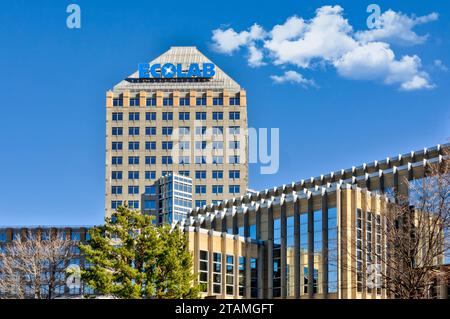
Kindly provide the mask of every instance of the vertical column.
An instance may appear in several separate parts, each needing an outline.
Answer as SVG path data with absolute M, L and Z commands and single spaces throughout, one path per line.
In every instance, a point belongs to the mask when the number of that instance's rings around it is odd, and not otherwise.
M 128 90 L 123 93 L 123 107 L 129 107 L 130 105 L 130 92 Z
M 267 244 L 267 286 L 266 299 L 273 299 L 273 251 L 274 243 L 273 245 L 274 236 L 273 229 L 274 225 L 273 216 L 273 205 L 269 205 L 271 206 L 267 209 L 268 217 L 267 226 L 268 228 L 267 233 L 268 237 Z
M 229 92 L 226 90 L 224 90 L 223 93 L 223 106 L 229 106 Z
M 208 106 L 212 106 L 213 104 L 213 92 L 210 90 L 209 89 L 206 93 L 206 105 Z
M 109 108 L 113 107 L 113 99 L 114 95 L 112 91 L 111 90 L 107 92 L 106 97 L 106 107 Z
M 232 227 L 233 235 L 239 234 L 238 219 L 238 215 L 239 215 L 237 211 L 236 210 L 232 216 Z
M 308 294 L 311 299 L 314 297 L 313 287 L 314 275 L 314 236 L 313 201 L 313 197 L 310 193 L 307 203 L 308 207 Z
M 249 210 L 245 210 L 243 215 L 244 221 L 244 237 L 246 238 L 250 237 L 250 233 L 249 216 L 250 212 Z
M 156 94 L 156 107 L 162 107 L 163 105 L 163 92 L 161 91 L 157 91 Z
M 146 108 L 146 104 L 147 94 L 145 91 L 140 91 L 139 94 L 139 104 L 140 108 Z
M 300 201 L 296 200 L 294 203 L 294 276 L 295 294 L 295 298 L 300 298 Z
M 328 194 L 325 190 L 321 196 L 322 206 L 322 241 L 323 239 L 322 248 L 322 287 L 324 298 L 327 298 L 328 290 L 328 266 L 329 262 L 328 257 L 329 259 L 328 248 Z
M 192 90 L 189 93 L 190 102 L 190 106 L 195 106 L 196 104 L 196 93 L 197 95 L 196 91 Z
M 247 102 L 246 91 L 244 90 L 240 90 L 239 96 L 240 98 L 240 105 L 241 107 L 245 107 L 247 106 Z
M 179 91 L 174 91 L 172 95 L 173 103 L 173 107 L 179 107 L 179 103 L 180 93 Z
M 281 298 L 285 299 L 287 295 L 287 279 L 286 281 L 287 274 L 286 270 L 287 258 L 287 230 L 286 207 L 286 203 L 284 200 L 284 202 L 281 206 L 281 242 L 281 278 Z

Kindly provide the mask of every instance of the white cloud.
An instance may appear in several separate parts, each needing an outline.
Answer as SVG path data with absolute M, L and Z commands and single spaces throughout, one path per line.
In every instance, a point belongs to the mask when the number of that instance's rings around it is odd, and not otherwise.
M 218 52 L 226 54 L 232 54 L 240 48 L 240 47 L 250 45 L 253 41 L 257 40 L 261 40 L 265 36 L 265 32 L 262 27 L 255 23 L 248 31 L 237 32 L 233 29 L 229 28 L 225 30 L 219 29 L 213 30 L 213 34 L 212 39 L 214 43 L 214 49 Z
M 287 71 L 282 75 L 272 75 L 271 78 L 276 84 L 289 83 L 301 84 L 302 85 L 306 87 L 307 86 L 315 86 L 315 85 L 314 81 L 306 79 L 303 75 L 295 71 L 289 70 L 291 71 Z
M 263 60 L 264 56 L 262 50 L 258 49 L 255 45 L 252 45 L 248 47 L 249 52 L 248 61 L 249 66 L 254 67 L 259 67 L 266 64 Z
M 248 30 L 237 32 L 230 28 L 225 30 L 217 29 L 213 31 L 213 42 L 217 51 L 227 54 L 232 54 L 242 47 L 246 47 L 248 63 L 251 67 L 259 67 L 269 62 L 276 66 L 295 66 L 300 69 L 316 69 L 316 65 L 322 65 L 321 69 L 331 67 L 335 68 L 340 76 L 348 79 L 377 81 L 389 85 L 396 85 L 403 90 L 419 90 L 433 87 L 429 75 L 422 70 L 421 59 L 415 55 L 405 55 L 397 57 L 390 46 L 391 42 L 414 44 L 422 43 L 427 40 L 427 35 L 418 35 L 412 30 L 415 26 L 437 20 L 438 15 L 434 13 L 419 17 L 409 16 L 389 10 L 382 14 L 377 29 L 355 32 L 352 26 L 344 16 L 343 8 L 338 5 L 321 7 L 316 10 L 314 17 L 308 20 L 297 16 L 291 16 L 282 24 L 273 26 L 271 30 L 266 33 L 260 25 L 255 24 Z M 295 82 L 305 85 L 307 80 L 299 73 L 295 71 L 288 71 L 281 75 L 270 76 L 275 83 Z
M 438 69 L 442 71 L 448 71 L 448 67 L 441 61 L 443 60 L 437 59 L 435 60 L 434 61 L 434 66 Z
M 415 17 L 410 17 L 404 14 L 390 10 L 388 10 L 381 15 L 377 22 L 377 27 L 370 30 L 357 32 L 355 35 L 356 39 L 362 42 L 378 41 L 382 40 L 390 43 L 409 44 L 419 44 L 423 43 L 427 40 L 428 35 L 420 36 L 412 30 L 416 26 L 438 20 L 438 14 L 434 12 L 425 16 Z
M 404 56 L 399 60 L 396 59 L 394 53 L 387 43 L 379 42 L 371 42 L 360 46 L 342 56 L 342 57 L 333 63 L 340 75 L 346 78 L 358 80 L 370 80 L 381 81 L 387 84 L 399 84 L 401 89 L 406 90 L 414 90 L 428 88 L 434 87 L 429 82 L 428 75 L 424 72 L 420 71 L 421 65 L 421 59 L 417 56 Z

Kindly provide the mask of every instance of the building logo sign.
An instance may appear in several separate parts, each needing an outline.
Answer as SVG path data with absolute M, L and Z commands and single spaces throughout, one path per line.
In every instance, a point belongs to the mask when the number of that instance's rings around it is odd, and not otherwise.
M 189 64 L 188 69 L 183 69 L 182 64 L 175 64 L 169 63 L 161 64 L 157 63 L 153 64 L 145 63 L 141 63 L 138 68 L 139 70 L 139 78 L 143 79 L 148 78 L 155 78 L 159 79 L 168 78 L 212 78 L 215 74 L 215 65 L 212 63 L 201 63 L 203 64 L 195 63 Z

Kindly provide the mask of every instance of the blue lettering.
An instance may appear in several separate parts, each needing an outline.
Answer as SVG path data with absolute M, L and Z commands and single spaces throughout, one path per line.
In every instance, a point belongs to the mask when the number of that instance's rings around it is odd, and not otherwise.
M 177 64 L 177 77 L 180 78 L 186 78 L 187 76 L 187 74 L 185 73 L 183 73 L 182 66 L 182 64 Z
M 212 77 L 215 75 L 215 65 L 212 63 L 204 63 L 203 66 L 203 77 L 207 78 Z
M 161 71 L 162 76 L 166 78 L 172 78 L 174 77 L 176 73 L 176 69 L 175 65 L 174 65 L 170 63 L 167 63 L 163 65 Z
M 187 76 L 188 77 L 190 78 L 195 77 L 201 77 L 201 72 L 198 64 L 196 63 L 194 63 L 189 66 L 189 70 Z
M 148 78 L 150 77 L 149 68 L 149 64 L 147 63 L 142 63 L 138 65 L 139 74 L 139 78 Z
M 158 74 L 156 71 L 156 69 L 161 67 L 161 65 L 159 64 L 153 64 L 150 69 L 150 72 L 153 78 L 161 78 L 161 74 Z

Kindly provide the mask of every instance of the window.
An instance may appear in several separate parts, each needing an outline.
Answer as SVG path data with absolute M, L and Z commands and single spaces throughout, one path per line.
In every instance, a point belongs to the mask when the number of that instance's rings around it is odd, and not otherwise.
M 216 106 L 223 106 L 223 98 L 221 98 L 215 97 L 217 98 L 213 98 L 213 105 Z
M 365 245 L 366 255 L 366 269 L 370 269 L 370 267 L 373 267 L 373 259 L 372 252 L 373 254 L 372 245 L 373 241 L 372 238 L 373 230 L 372 226 L 373 218 L 373 214 L 370 212 L 366 212 L 366 241 Z M 372 293 L 372 285 L 367 285 L 367 291 L 368 293 Z M 372 274 L 366 274 L 369 276 Z
M 173 99 L 171 98 L 163 98 L 163 106 L 173 106 Z
M 303 211 L 300 215 L 300 223 L 299 227 L 300 237 L 300 270 L 301 274 L 300 283 L 300 295 L 304 295 L 308 293 L 308 249 L 309 242 L 308 227 L 308 213 Z
M 188 112 L 180 112 L 179 115 L 179 120 L 186 121 L 190 120 L 190 113 Z
M 139 186 L 130 185 L 129 187 L 128 185 L 128 194 L 132 195 L 136 195 L 139 194 Z
M 206 164 L 206 156 L 195 156 L 195 164 Z
M 240 149 L 240 141 L 230 141 L 229 144 L 229 149 L 236 150 Z
M 111 193 L 114 195 L 118 195 L 122 194 L 122 186 L 112 186 L 111 189 Z
M 233 295 L 234 293 L 234 256 L 232 255 L 226 255 L 226 294 L 229 295 Z
M 156 193 L 156 187 L 153 185 L 148 185 L 150 186 L 145 186 L 145 194 L 148 195 L 155 195 Z
M 202 170 L 203 171 L 195 171 L 195 178 L 198 179 L 206 179 L 206 171 Z
M 196 200 L 195 203 L 195 207 L 200 207 L 200 208 L 204 206 L 206 206 L 206 200 Z
M 186 170 L 182 170 L 178 172 L 178 174 L 184 176 L 189 177 L 190 175 L 190 171 Z
M 111 209 L 116 209 L 121 206 L 122 206 L 122 201 L 111 201 Z
M 79 231 L 71 231 L 71 240 L 74 241 L 80 241 L 81 239 L 81 235 Z
M 196 112 L 196 120 L 202 121 L 206 121 L 207 113 L 205 112 Z
M 117 150 L 122 150 L 123 148 L 123 143 L 121 142 L 112 142 L 112 150 L 119 151 Z
M 112 165 L 122 165 L 122 157 L 120 156 L 113 156 L 112 159 Z
M 139 171 L 129 171 L 128 174 L 128 179 L 131 180 L 138 180 L 139 178 Z
M 327 226 L 328 235 L 328 293 L 336 293 L 338 286 L 338 271 L 337 244 L 337 211 L 335 207 L 331 208 L 328 208 L 328 228 Z
M 207 142 L 205 141 L 196 141 L 195 144 L 195 149 L 199 150 L 206 149 L 207 145 Z
M 239 296 L 245 296 L 245 271 L 246 273 L 245 266 L 246 261 L 245 257 L 240 256 L 238 260 L 239 279 L 238 280 Z
M 322 210 L 318 210 L 313 212 L 313 239 L 314 237 L 313 246 L 313 251 L 314 255 L 322 255 L 323 245 L 323 231 Z M 313 292 L 314 294 L 318 293 L 322 293 L 322 286 L 319 282 L 319 278 L 322 278 L 322 266 L 321 261 L 314 259 L 313 285 Z
M 113 101 L 113 106 L 116 107 L 122 107 L 123 105 L 123 99 L 121 98 L 114 98 Z
M 129 127 L 129 136 L 139 136 L 139 127 Z
M 240 157 L 237 155 L 231 155 L 233 156 L 229 156 L 229 163 L 232 164 L 239 164 L 240 162 Z
M 356 265 L 357 287 L 357 291 L 362 293 L 363 285 L 363 247 L 362 238 L 363 230 L 362 215 L 362 211 L 359 209 L 357 209 L 356 214 Z
M 131 151 L 135 151 L 139 150 L 140 143 L 135 141 L 131 141 L 133 142 L 129 142 L 128 146 L 128 150 Z
M 212 117 L 213 120 L 223 120 L 223 112 L 213 112 Z
M 212 144 L 212 149 L 217 150 L 222 150 L 223 148 L 223 142 L 221 141 L 213 141 Z
M 232 135 L 239 135 L 240 133 L 240 127 L 238 126 L 230 126 L 229 129 L 229 134 Z
M 251 239 L 256 240 L 257 240 L 256 226 L 257 225 L 253 224 L 249 226 L 249 234 Z
M 199 256 L 199 279 L 200 287 L 203 292 L 207 292 L 208 286 L 208 278 L 209 264 L 208 260 L 209 255 L 207 251 L 201 250 Z
M 223 171 L 221 170 L 215 170 L 213 171 L 212 172 L 212 178 L 215 179 L 223 179 Z
M 129 103 L 130 103 L 130 107 L 138 107 L 140 104 L 140 99 L 138 98 L 130 98 Z
M 6 242 L 6 231 L 2 231 L 4 230 L 0 231 L 0 242 Z
M 206 106 L 206 98 L 204 97 L 200 98 L 196 98 L 196 105 L 199 106 Z
M 286 283 L 287 297 L 295 297 L 295 267 L 294 263 L 295 257 L 294 253 L 295 249 L 294 243 L 295 239 L 294 231 L 295 233 L 294 216 L 288 216 L 286 219 L 286 273 L 285 277 L 286 279 Z
M 148 136 L 152 136 L 156 135 L 156 127 L 146 127 L 146 135 Z
M 196 185 L 195 188 L 195 193 L 198 194 L 206 194 L 206 185 Z
M 140 113 L 138 112 L 130 112 L 129 115 L 129 121 L 139 121 L 140 119 Z
M 145 159 L 145 164 L 148 165 L 155 165 L 156 163 L 156 157 L 154 156 L 146 156 Z
M 181 136 L 185 136 L 190 134 L 190 128 L 188 127 L 179 127 L 179 135 Z
M 238 170 L 230 170 L 229 173 L 229 179 L 240 179 L 240 171 Z
M 145 144 L 146 150 L 156 150 L 156 142 L 152 141 L 153 142 L 146 142 Z
M 128 164 L 131 165 L 139 165 L 139 156 L 129 156 L 128 159 Z
M 156 171 L 145 171 L 145 179 L 148 180 L 156 179 Z
M 278 218 L 273 220 L 273 235 L 274 239 L 273 246 L 273 297 L 278 298 L 276 297 L 281 297 L 281 220 L 282 219 Z
M 240 98 L 230 98 L 229 101 L 229 105 L 232 106 L 239 106 L 240 104 Z
M 230 112 L 229 115 L 229 120 L 240 120 L 240 112 Z
M 188 164 L 190 164 L 190 156 L 179 156 L 179 164 L 183 165 Z
M 222 273 L 221 262 L 222 255 L 223 254 L 214 252 L 213 255 L 213 293 L 216 294 L 221 294 Z
M 165 150 L 169 150 L 173 149 L 173 142 L 171 141 L 163 141 L 162 144 L 162 149 Z
M 212 189 L 213 194 L 217 195 L 222 194 L 223 194 L 223 185 L 214 185 L 213 184 Z
M 213 126 L 212 129 L 213 135 L 222 135 L 223 133 L 223 126 Z
M 156 121 L 156 112 L 146 112 L 146 121 Z
M 195 135 L 205 135 L 207 130 L 207 127 L 205 126 L 196 126 L 195 129 Z
M 121 112 L 113 112 L 112 115 L 112 120 L 115 121 L 123 121 L 123 113 Z
M 112 127 L 112 135 L 115 136 L 122 136 L 123 134 L 123 128 L 121 127 Z
M 168 136 L 172 135 L 173 131 L 173 127 L 162 127 L 162 135 L 167 136 Z
M 128 207 L 131 209 L 139 209 L 139 201 L 137 200 L 131 200 L 129 201 L 128 202 Z
M 163 111 L 162 116 L 163 121 L 172 121 L 173 119 L 173 112 L 164 112 Z
M 178 143 L 179 149 L 180 150 L 189 150 L 190 148 L 190 142 L 186 141 L 181 141 Z
M 167 165 L 171 165 L 173 163 L 172 158 L 172 156 L 162 156 L 162 164 Z
M 112 179 L 115 180 L 121 180 L 122 178 L 122 171 L 112 171 Z
M 255 258 L 250 258 L 250 269 L 251 281 L 251 298 L 258 298 L 258 278 L 257 259 Z
M 234 194 L 235 195 L 240 193 L 240 185 L 230 185 L 229 188 L 229 192 L 230 194 Z
M 156 209 L 156 201 L 154 200 L 145 200 L 144 203 L 144 209 L 148 210 L 152 209 Z
M 215 164 L 223 164 L 223 156 L 213 156 L 212 159 L 212 163 Z
M 190 98 L 188 97 L 183 97 L 185 98 L 180 98 L 179 101 L 179 105 L 182 106 L 190 106 Z
M 151 107 L 156 106 L 156 98 L 147 98 L 146 101 L 146 105 L 147 107 Z

